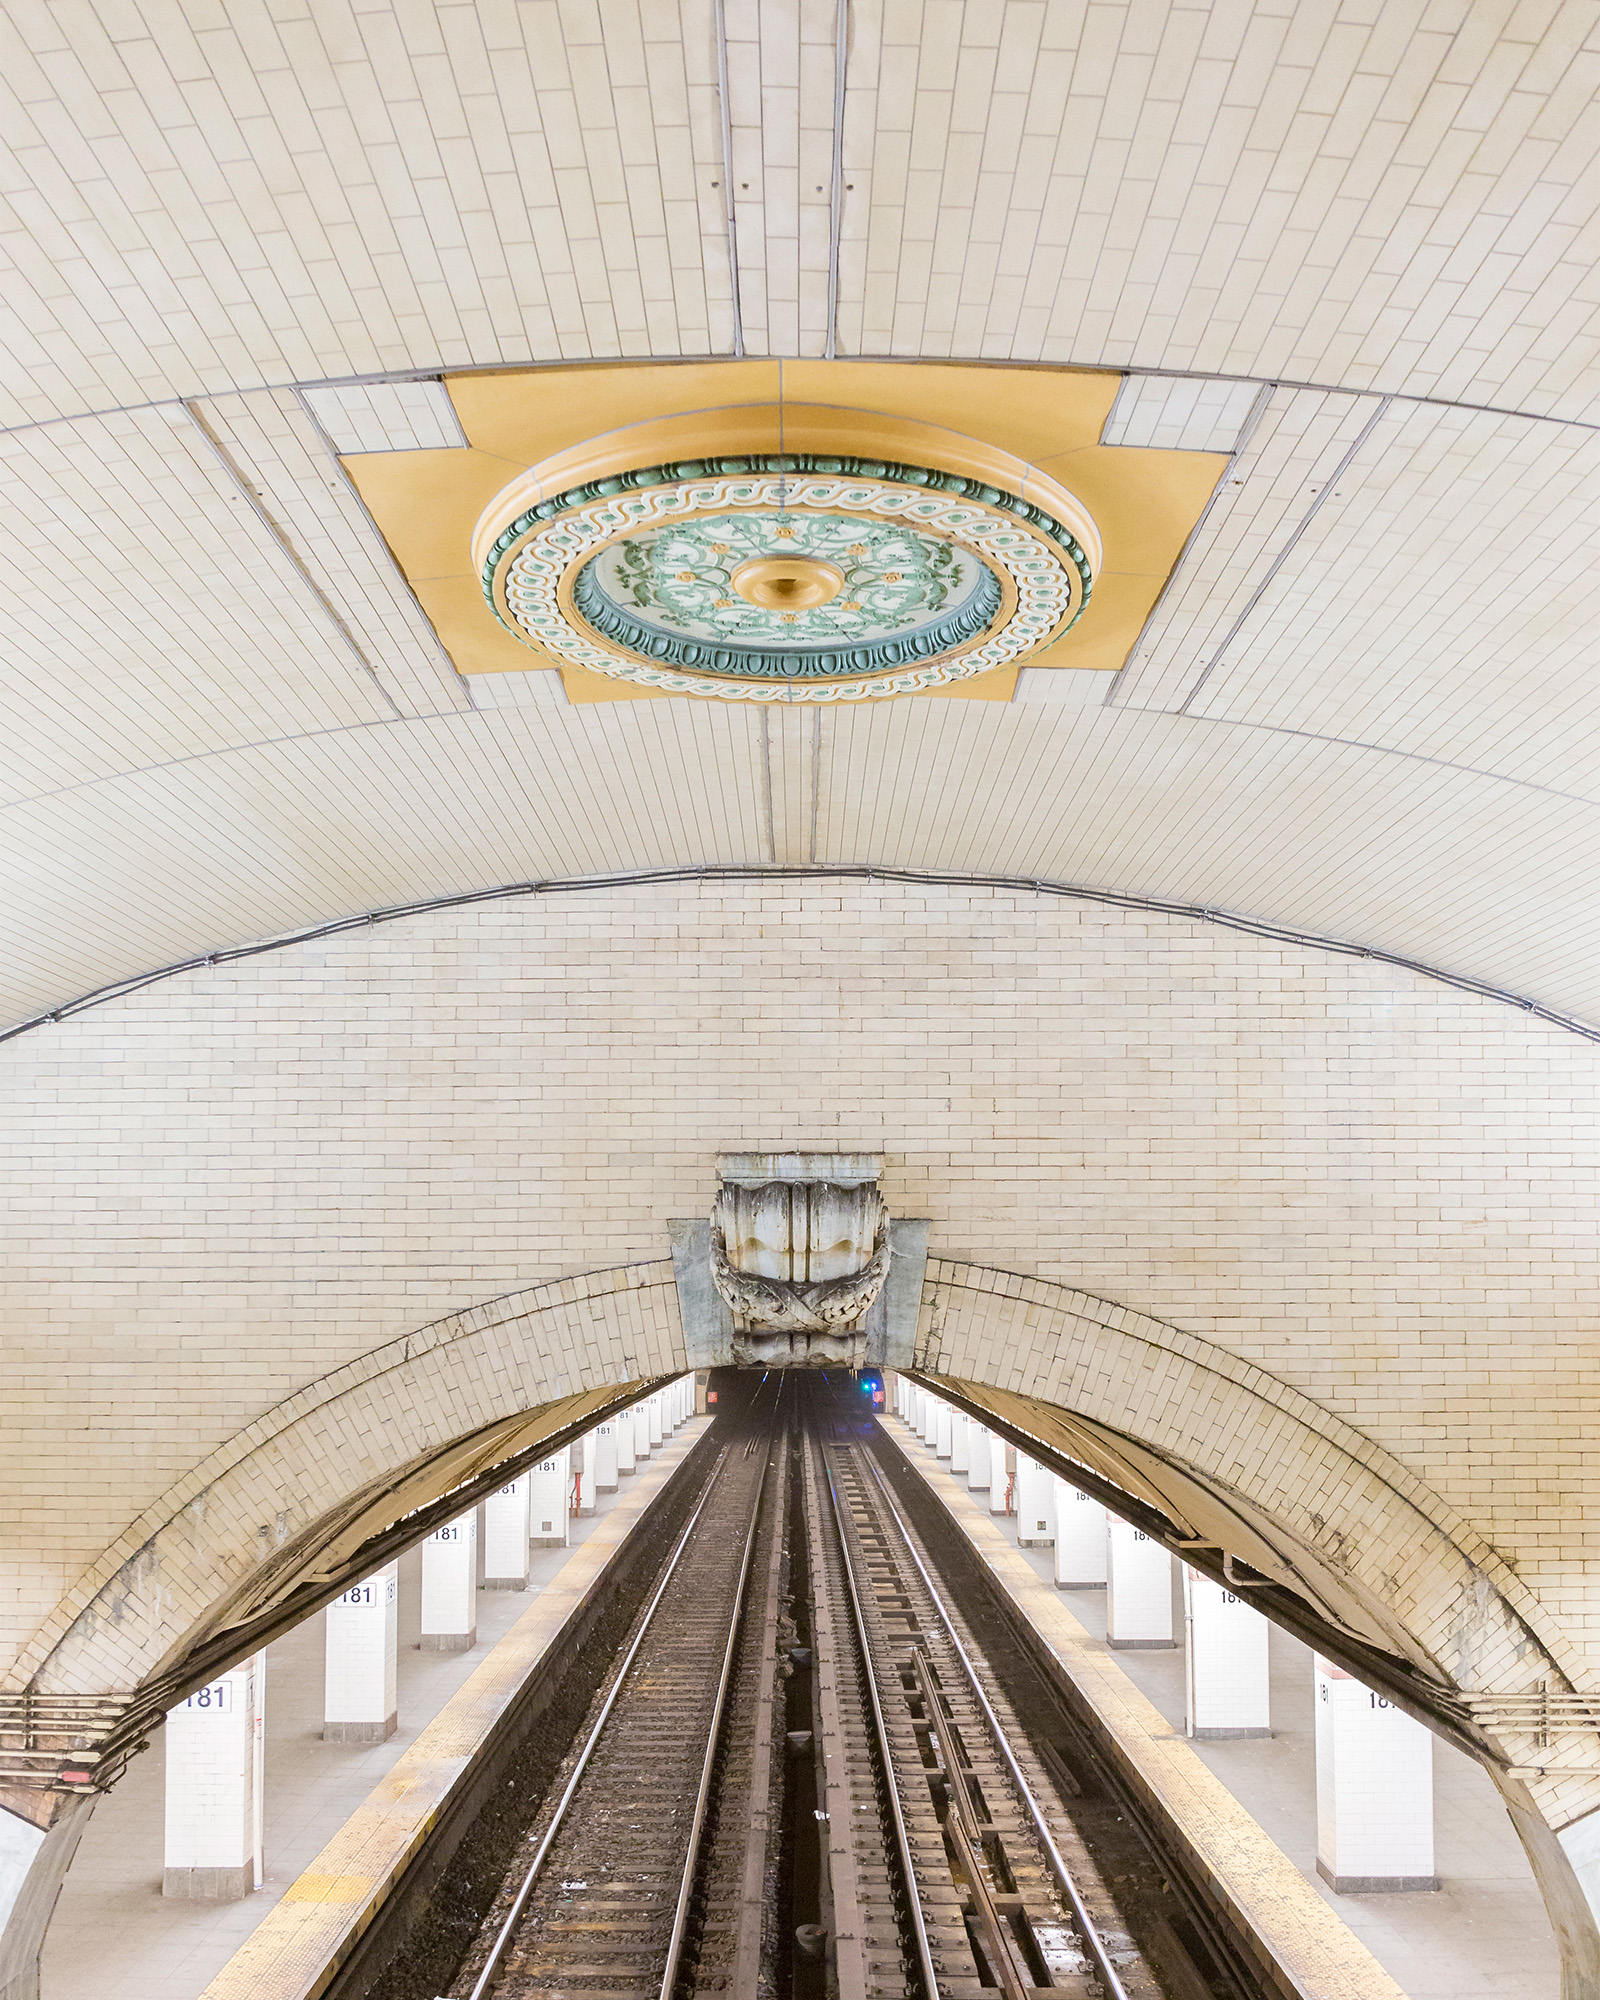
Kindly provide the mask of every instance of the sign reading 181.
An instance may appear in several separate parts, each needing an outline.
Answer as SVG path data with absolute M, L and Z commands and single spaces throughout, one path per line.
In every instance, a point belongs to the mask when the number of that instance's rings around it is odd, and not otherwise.
M 185 1709 L 218 1713 L 231 1712 L 233 1703 L 233 1682 L 229 1679 L 221 1679 L 198 1690 L 182 1704 Z
M 353 1587 L 342 1594 L 335 1602 L 354 1608 L 366 1608 L 382 1602 L 392 1601 L 395 1595 L 396 1579 L 391 1575 L 385 1580 L 386 1586 L 380 1595 L 375 1580 L 369 1580 Z

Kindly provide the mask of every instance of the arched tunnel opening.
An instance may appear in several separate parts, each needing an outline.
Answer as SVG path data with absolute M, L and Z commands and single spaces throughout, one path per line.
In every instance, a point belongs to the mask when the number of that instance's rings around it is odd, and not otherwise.
M 1300 1885 L 1300 1922 L 1326 1908 L 1238 1803 L 1272 1794 L 1245 1770 L 1257 1742 L 1277 1752 L 1279 1790 L 1308 1797 L 1322 1777 L 1316 1718 L 1273 1710 L 1295 1673 L 1303 1709 L 1338 1675 L 1411 1726 L 1487 1762 L 1474 1719 L 1406 1658 L 1359 1634 L 1348 1613 L 1234 1551 L 1285 1546 L 1259 1518 L 1224 1542 L 1206 1539 L 1121 1439 L 1143 1477 L 1118 1484 L 1066 1413 L 921 1369 L 714 1367 L 602 1403 L 508 1456 L 453 1458 L 454 1485 L 348 1550 L 355 1587 L 319 1556 L 323 1577 L 286 1586 L 249 1636 L 284 1656 L 249 1698 L 270 1716 L 283 1678 L 303 1720 L 334 1703 L 333 1649 L 367 1619 L 374 1576 L 419 1599 L 389 1621 L 424 1666 L 484 1659 L 478 1676 L 461 1674 L 364 1808 L 369 1817 L 438 1786 L 381 1881 L 338 1861 L 359 1849 L 361 1809 L 297 1878 L 220 1979 L 280 1976 L 283 1919 L 304 1933 L 307 1902 L 327 1910 L 324 1990 L 339 2000 L 481 2000 L 611 1977 L 635 1989 L 815 2000 L 838 1991 L 1073 1990 L 1254 2000 L 1299 1977 L 1283 1924 L 1262 1926 L 1244 1888 L 1253 1867 Z M 545 1628 L 533 1652 L 514 1644 L 521 1623 L 452 1614 L 426 1564 L 471 1521 L 476 1606 L 508 1587 L 489 1509 L 520 1488 L 522 1590 L 544 1560 Z M 1260 1717 L 1216 1725 L 1196 1684 L 1195 1594 L 1203 1590 L 1259 1626 Z M 221 1629 L 158 1683 L 180 1725 L 239 1694 L 239 1635 Z M 1326 1924 L 1308 1949 L 1374 1995 L 1391 1990 L 1388 1972 L 1344 1926 Z M 1099 1519 L 1101 1574 L 1062 1578 L 1066 1506 Z M 636 1486 L 653 1452 L 655 1488 L 601 1558 L 604 1496 Z M 90 1849 L 126 1845 L 135 1807 L 114 1790 Z M 1181 1801 L 1160 1746 L 1181 1739 L 1208 1794 Z M 489 1703 L 464 1765 L 440 1782 L 440 1731 L 460 1764 L 463 1717 Z M 1402 1885 L 1331 1883 L 1340 1896 L 1434 1893 L 1419 1868 Z M 341 1733 L 324 1717 L 320 1740 L 389 1744 L 381 1716 Z M 1450 1773 L 1446 1793 L 1494 1811 L 1494 1793 Z M 562 1572 L 587 1549 L 593 1571 L 563 1599 Z M 1164 1607 L 1137 1574 L 1155 1556 L 1164 1564 Z M 1131 1532 L 1120 1593 L 1114 1566 L 1118 1526 Z M 307 1619 L 304 1593 L 344 1587 Z M 303 1685 L 320 1639 L 323 1688 Z M 1230 1655 L 1222 1679 L 1251 1675 Z

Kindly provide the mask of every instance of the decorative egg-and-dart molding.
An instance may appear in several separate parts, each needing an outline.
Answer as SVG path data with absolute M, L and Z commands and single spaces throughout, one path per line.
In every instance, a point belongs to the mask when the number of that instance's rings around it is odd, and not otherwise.
M 913 462 L 807 450 L 581 467 L 566 452 L 512 481 L 485 509 L 473 537 L 473 558 L 488 603 L 503 625 L 530 647 L 571 664 L 668 692 L 739 698 L 834 701 L 911 693 L 1015 663 L 1057 640 L 1084 613 L 1102 554 L 1089 512 L 1065 488 L 1030 467 L 1023 492 L 994 479 L 988 466 L 959 471 Z

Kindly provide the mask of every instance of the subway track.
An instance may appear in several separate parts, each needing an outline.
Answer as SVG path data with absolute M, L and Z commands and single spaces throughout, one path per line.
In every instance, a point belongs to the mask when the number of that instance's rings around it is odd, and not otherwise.
M 853 1395 L 792 1374 L 765 1382 L 742 1413 L 719 1419 L 716 1454 L 692 1513 L 448 1991 L 449 2000 L 712 2000 L 976 2000 L 982 1994 L 1100 2000 L 1255 2000 L 1256 1985 L 1220 1968 L 1239 1963 L 1226 1949 L 1199 1969 L 1164 1926 L 1148 1959 L 1079 1823 L 1079 1785 L 1056 1743 L 1025 1727 L 883 1468 L 890 1455 Z
M 749 1797 L 754 1777 L 750 1688 L 759 1678 L 759 1656 L 773 1652 L 768 1621 L 748 1618 L 752 1595 L 775 1617 L 771 1567 L 756 1560 L 765 1495 L 776 1514 L 787 1460 L 767 1409 L 725 1446 L 596 1711 L 528 1837 L 529 1855 L 515 1866 L 451 1992 L 479 2000 L 527 2000 L 582 1993 L 602 2000 L 672 1992 L 706 1935 L 706 1912 L 695 1904 L 701 1855 L 726 1849 L 727 1796 Z
M 828 1500 L 818 1528 L 838 1552 L 828 1574 L 840 1617 L 856 1639 L 881 1774 L 877 1795 L 897 1836 L 912 1987 L 954 1997 L 997 1991 L 1015 2000 L 1043 1991 L 1109 2000 L 1157 2000 L 1160 1990 L 1126 1931 L 1092 1857 L 1072 1832 L 1069 1813 L 998 1688 L 985 1675 L 971 1634 L 936 1583 L 920 1545 L 860 1440 L 815 1441 Z M 858 1943 L 840 1932 L 837 1942 L 840 1995 L 900 1993 L 868 1927 Z M 846 1764 L 836 1790 L 855 1823 L 867 1805 L 860 1767 Z

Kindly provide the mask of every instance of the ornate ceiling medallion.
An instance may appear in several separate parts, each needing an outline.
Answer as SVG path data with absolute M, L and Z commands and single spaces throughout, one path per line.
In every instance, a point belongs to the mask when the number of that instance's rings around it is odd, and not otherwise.
M 483 515 L 473 544 L 487 600 L 502 623 L 525 642 L 572 664 L 670 691 L 736 698 L 855 699 L 910 692 L 1010 665 L 1061 636 L 1083 612 L 1092 584 L 1093 523 L 1058 519 L 1077 505 L 1055 488 L 1058 513 L 972 477 L 905 463 L 793 453 L 682 461 L 622 470 L 541 498 L 535 472 L 512 484 Z

